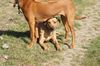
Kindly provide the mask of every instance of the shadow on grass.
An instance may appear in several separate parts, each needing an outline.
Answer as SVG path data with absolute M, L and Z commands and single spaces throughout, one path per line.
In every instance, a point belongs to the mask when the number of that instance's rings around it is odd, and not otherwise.
M 22 37 L 29 37 L 29 31 L 22 32 L 9 30 L 0 30 L 0 36 L 3 35 L 13 36 L 17 38 Z
M 29 31 L 22 32 L 18 31 L 8 30 L 0 30 L 0 36 L 4 35 L 11 36 L 18 38 L 20 38 L 26 43 L 28 43 L 28 41 L 23 38 L 28 37 L 29 39 Z
M 67 46 L 70 50 L 71 49 L 70 45 L 65 41 L 61 41 L 60 39 L 59 43 L 60 43 Z
M 29 38 L 29 31 L 22 32 L 18 31 L 8 30 L 0 30 L 0 36 L 5 35 L 14 37 L 19 38 L 21 38 L 25 43 L 29 43 L 28 42 L 25 38 L 25 37 Z M 63 44 L 68 46 L 69 49 L 70 47 L 71 46 L 67 43 L 62 41 L 62 38 L 57 38 L 61 41 L 58 41 Z

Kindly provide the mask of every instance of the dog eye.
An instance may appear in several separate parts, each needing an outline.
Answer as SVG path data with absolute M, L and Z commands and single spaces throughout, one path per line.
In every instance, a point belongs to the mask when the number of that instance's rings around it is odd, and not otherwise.
M 54 23 L 56 23 L 55 20 Z

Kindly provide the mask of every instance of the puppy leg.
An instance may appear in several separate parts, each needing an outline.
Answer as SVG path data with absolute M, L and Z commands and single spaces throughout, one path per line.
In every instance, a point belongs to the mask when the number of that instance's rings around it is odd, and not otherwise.
M 36 23 L 35 31 L 36 43 L 39 37 L 39 29 L 37 25 Z
M 44 50 L 48 50 L 48 48 L 44 43 L 45 40 L 44 35 L 44 31 L 42 29 L 40 32 L 39 43 Z
M 57 40 L 56 36 L 56 32 L 54 32 L 52 38 L 51 38 L 53 42 L 55 45 L 56 49 L 61 51 L 62 49 L 60 46 L 60 45 Z
M 38 27 L 36 27 L 36 35 L 35 33 L 36 36 L 34 37 L 39 38 L 39 33 L 38 35 L 39 31 L 38 33 Z

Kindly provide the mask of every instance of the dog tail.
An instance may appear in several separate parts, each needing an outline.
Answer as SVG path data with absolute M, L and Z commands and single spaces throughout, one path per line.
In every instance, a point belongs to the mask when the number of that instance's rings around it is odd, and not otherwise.
M 85 19 L 87 17 L 83 17 L 75 16 L 75 19 L 78 20 Z

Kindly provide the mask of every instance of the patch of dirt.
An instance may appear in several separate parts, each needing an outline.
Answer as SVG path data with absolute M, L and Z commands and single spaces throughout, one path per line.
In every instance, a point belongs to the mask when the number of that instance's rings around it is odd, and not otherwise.
M 87 16 L 87 18 L 83 20 L 82 20 L 78 22 L 82 25 L 81 26 L 80 30 L 76 30 L 76 47 L 73 49 L 67 49 L 62 52 L 61 53 L 62 60 L 61 58 L 59 59 L 55 59 L 51 61 L 49 61 L 49 62 L 44 64 L 44 66 L 81 66 L 81 62 L 84 61 L 82 59 L 84 58 L 85 52 L 86 51 L 87 51 L 86 47 L 88 46 L 91 40 L 100 35 L 100 0 L 96 0 L 96 4 L 86 8 L 83 13 L 83 15 Z M 57 61 L 60 61 L 58 63 L 54 63 Z

